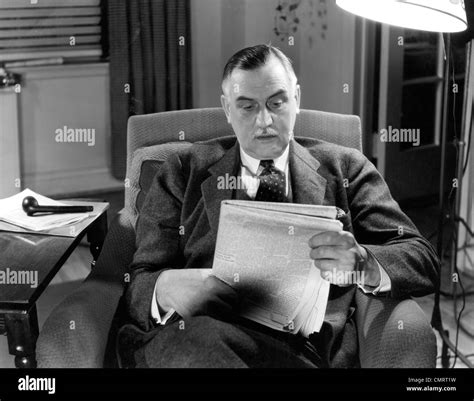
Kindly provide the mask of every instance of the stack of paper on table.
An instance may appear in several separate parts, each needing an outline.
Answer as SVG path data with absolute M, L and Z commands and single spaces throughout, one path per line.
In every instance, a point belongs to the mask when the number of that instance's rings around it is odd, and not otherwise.
M 336 207 L 280 203 L 229 200 L 222 202 L 216 246 L 212 270 L 212 274 L 236 289 L 243 300 L 240 313 L 244 317 L 274 329 L 295 334 L 299 332 L 306 337 L 315 332 L 319 332 L 323 322 L 329 293 L 329 282 L 322 278 L 320 272 L 310 257 L 309 238 L 322 231 L 341 231 L 344 225 L 336 219 L 342 212 Z
M 104 211 L 108 208 L 109 204 L 104 202 L 64 201 L 59 202 L 41 195 L 29 189 L 22 190 L 22 192 L 8 198 L 0 199 L 0 231 L 27 232 L 31 232 L 41 234 L 75 237 Z M 67 206 L 72 204 L 78 206 L 89 205 L 95 209 L 91 212 L 79 213 L 41 214 L 28 216 L 22 208 L 23 199 L 28 196 L 34 196 L 41 206 Z

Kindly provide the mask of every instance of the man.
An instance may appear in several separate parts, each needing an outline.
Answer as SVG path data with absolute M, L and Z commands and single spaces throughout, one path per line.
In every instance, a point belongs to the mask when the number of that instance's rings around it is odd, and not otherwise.
M 132 265 L 132 279 L 126 294 L 131 316 L 145 332 L 146 339 L 135 353 L 136 367 L 289 367 L 354 366 L 357 362 L 357 335 L 352 317 L 355 291 L 360 290 L 374 295 L 400 298 L 412 295 L 421 296 L 433 291 L 438 269 L 438 260 L 430 244 L 419 233 L 392 198 L 386 185 L 372 164 L 358 151 L 316 140 L 305 139 L 298 142 L 293 138 L 293 128 L 299 111 L 301 91 L 290 61 L 279 49 L 267 45 L 259 45 L 238 51 L 225 66 L 222 83 L 222 106 L 237 138 L 222 138 L 195 145 L 169 158 L 155 178 L 141 212 L 137 228 L 137 248 Z M 324 232 L 313 236 L 308 243 L 308 254 L 326 278 L 326 272 L 362 270 L 364 281 L 356 285 L 332 284 L 324 322 L 320 332 L 307 339 L 299 335 L 283 334 L 237 317 L 239 295 L 231 287 L 210 275 L 215 245 L 221 201 L 229 198 L 332 205 L 342 208 L 347 213 L 346 230 L 340 233 Z M 245 186 L 238 191 L 218 189 L 218 178 L 227 175 L 240 177 Z M 273 184 L 279 191 L 269 191 Z

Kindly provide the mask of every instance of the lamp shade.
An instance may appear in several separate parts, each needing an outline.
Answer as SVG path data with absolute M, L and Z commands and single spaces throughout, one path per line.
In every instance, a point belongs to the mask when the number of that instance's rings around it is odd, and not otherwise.
M 398 26 L 405 28 L 437 32 L 458 32 L 466 30 L 467 26 L 467 21 L 464 0 L 336 0 L 336 4 L 343 9 L 356 15 L 380 22 Z

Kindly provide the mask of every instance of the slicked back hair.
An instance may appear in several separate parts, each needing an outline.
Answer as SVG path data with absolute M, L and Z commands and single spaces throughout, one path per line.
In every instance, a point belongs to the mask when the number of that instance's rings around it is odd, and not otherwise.
M 281 50 L 273 46 L 265 44 L 261 44 L 249 47 L 248 47 L 238 51 L 229 59 L 224 68 L 222 82 L 225 82 L 227 78 L 231 76 L 232 72 L 236 69 L 247 70 L 254 70 L 263 66 L 272 55 L 280 61 L 287 72 L 291 81 L 296 85 L 297 79 L 291 61 Z

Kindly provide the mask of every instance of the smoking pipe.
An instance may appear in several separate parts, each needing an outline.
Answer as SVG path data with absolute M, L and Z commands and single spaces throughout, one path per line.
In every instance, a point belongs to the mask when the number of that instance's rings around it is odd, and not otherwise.
M 36 213 L 43 213 L 47 212 L 54 213 L 81 213 L 86 212 L 93 211 L 93 206 L 43 206 L 39 205 L 37 199 L 31 196 L 28 196 L 23 199 L 22 206 L 23 209 L 28 216 L 32 216 Z

